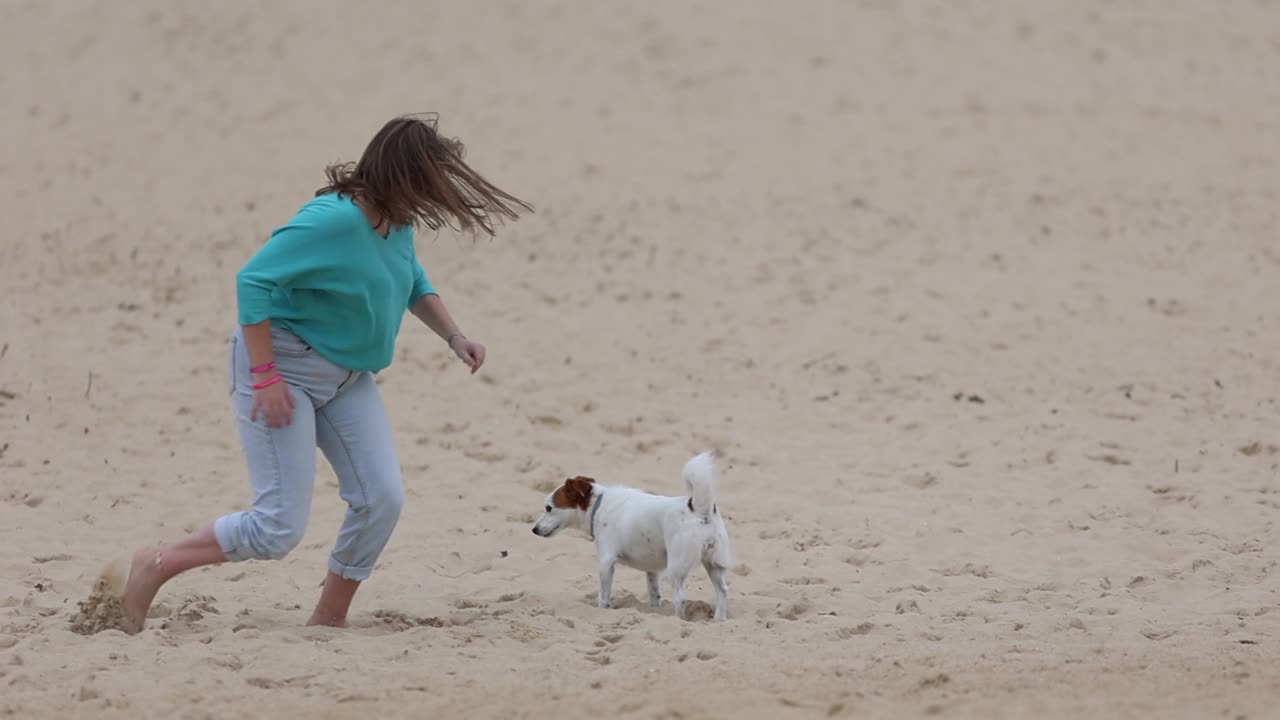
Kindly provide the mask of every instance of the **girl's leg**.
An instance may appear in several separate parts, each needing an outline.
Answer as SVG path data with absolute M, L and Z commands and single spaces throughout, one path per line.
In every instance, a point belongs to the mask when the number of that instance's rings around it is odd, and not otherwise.
M 310 513 L 316 466 L 316 419 L 315 408 L 310 395 L 290 382 L 289 389 L 295 404 L 290 424 L 282 428 L 268 428 L 260 413 L 256 421 L 250 420 L 253 403 L 252 394 L 236 391 L 233 402 L 242 446 L 254 495 L 251 508 L 220 517 L 213 524 L 216 541 L 228 560 L 268 559 L 277 560 L 286 557 L 302 540 Z
M 340 497 L 349 505 L 329 563 L 329 570 L 319 602 L 311 619 L 311 624 L 344 626 L 351 601 L 360 583 L 367 579 L 398 522 L 404 498 L 401 474 L 390 426 L 373 375 L 361 372 L 339 395 L 319 409 L 316 414 L 317 443 L 333 467 L 339 480 Z
M 348 579 L 330 571 L 325 578 L 320 598 L 307 624 L 345 628 L 347 613 L 361 581 Z
M 291 382 L 289 386 L 295 406 L 291 423 L 283 428 L 269 429 L 260 414 L 256 421 L 250 421 L 253 399 L 246 367 L 237 374 L 235 364 L 248 365 L 242 348 L 232 348 L 233 375 L 236 379 L 231 401 L 254 495 L 251 509 L 219 517 L 213 524 L 177 542 L 159 547 L 144 547 L 134 553 L 122 600 L 129 632 L 141 631 L 148 611 L 160 587 L 171 578 L 192 568 L 229 561 L 284 558 L 301 540 L 309 517 L 315 471 L 315 410 L 310 396 Z
M 123 602 L 128 633 L 136 633 L 142 629 L 151 604 L 160 587 L 171 578 L 192 568 L 224 562 L 226 556 L 218 545 L 212 524 L 182 540 L 160 548 L 148 547 L 141 548 L 134 553 L 125 589 Z

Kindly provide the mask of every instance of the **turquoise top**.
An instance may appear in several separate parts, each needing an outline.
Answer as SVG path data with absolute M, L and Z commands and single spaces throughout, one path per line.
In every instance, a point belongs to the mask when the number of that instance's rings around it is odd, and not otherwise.
M 372 228 L 363 212 L 350 198 L 331 193 L 316 197 L 305 204 L 288 223 L 278 228 L 237 274 L 238 322 L 248 326 L 267 320 L 293 331 L 317 352 L 347 370 L 377 372 L 390 366 L 401 322 L 407 309 L 427 294 L 436 294 L 416 257 L 412 227 L 394 227 L 385 239 Z

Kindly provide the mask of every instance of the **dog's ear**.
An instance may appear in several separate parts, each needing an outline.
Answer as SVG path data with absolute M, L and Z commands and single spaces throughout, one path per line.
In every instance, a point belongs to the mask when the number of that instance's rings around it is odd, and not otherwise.
M 566 499 L 570 506 L 585 510 L 589 508 L 592 491 L 595 483 L 594 479 L 582 476 L 567 479 L 563 487 Z

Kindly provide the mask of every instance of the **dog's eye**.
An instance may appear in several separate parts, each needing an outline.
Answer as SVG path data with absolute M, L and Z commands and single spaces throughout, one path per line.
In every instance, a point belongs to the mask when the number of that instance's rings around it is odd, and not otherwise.
M 548 503 L 545 507 L 545 511 L 548 512 L 548 513 L 552 511 L 552 506 Z

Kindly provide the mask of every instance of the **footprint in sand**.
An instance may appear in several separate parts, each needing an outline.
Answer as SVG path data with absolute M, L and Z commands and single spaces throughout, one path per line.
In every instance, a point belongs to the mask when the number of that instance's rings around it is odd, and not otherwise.
M 871 623 L 865 622 L 855 626 L 847 626 L 839 628 L 831 633 L 835 639 L 846 640 L 856 636 L 867 635 L 876 627 Z
M 378 626 L 399 632 L 418 627 L 424 627 L 441 628 L 446 626 L 446 621 L 437 617 L 419 617 L 397 611 L 387 610 L 376 610 L 372 613 Z
M 969 575 L 984 579 L 990 578 L 992 574 L 990 567 L 985 565 L 978 566 L 971 563 L 966 563 L 962 566 L 939 569 L 934 569 L 933 572 L 940 574 L 946 577 L 953 577 Z
M 609 663 L 609 659 L 608 655 L 615 650 L 615 645 L 623 636 L 614 633 L 615 640 L 609 640 L 607 636 L 594 640 L 592 648 L 581 652 L 589 661 L 598 663 L 603 665 Z
M 480 443 L 475 447 L 467 449 L 463 449 L 463 455 L 470 459 L 491 464 L 503 462 L 507 459 L 507 455 L 502 452 L 489 449 L 492 443 L 486 441 Z
M 544 478 L 530 483 L 531 489 L 541 493 L 548 493 L 556 489 L 562 482 L 554 479 Z
M 858 567 L 862 567 L 868 565 L 874 566 L 883 564 L 882 561 L 876 559 L 869 554 L 864 552 L 856 552 L 850 554 L 843 558 L 844 563 Z
M 635 435 L 637 430 L 637 422 L 643 419 L 629 420 L 624 423 L 617 423 L 605 422 L 601 423 L 601 429 L 608 433 L 625 437 L 631 437 Z
M 33 557 L 32 562 L 35 564 L 43 564 L 51 562 L 67 561 L 73 559 L 71 555 L 64 553 L 54 553 L 56 554 L 42 555 L 37 555 Z
M 593 642 L 593 648 L 581 652 L 588 661 L 602 665 L 608 665 L 611 661 L 610 654 L 616 649 L 618 644 L 627 636 L 623 633 L 617 632 L 606 632 Z
M 233 672 L 238 672 L 244 668 L 245 664 L 243 660 L 237 656 L 233 655 L 228 656 L 207 658 L 206 662 L 216 667 L 225 668 Z
M 788 620 L 797 620 L 807 614 L 812 610 L 812 605 L 807 597 L 802 596 L 793 600 L 779 604 L 776 609 L 775 613 L 777 617 Z
M 28 493 L 19 493 L 15 491 L 8 494 L 4 499 L 14 505 L 24 505 L 31 508 L 35 508 L 43 504 L 45 498 L 40 495 Z
M 162 628 L 170 628 L 173 622 L 194 623 L 204 619 L 207 614 L 219 615 L 221 611 L 213 604 L 217 601 L 214 597 L 191 593 L 182 601 L 177 610 L 168 614 L 166 622 L 161 625 Z M 159 614 L 153 611 L 149 613 L 149 617 L 155 617 Z
M 921 611 L 919 605 L 914 599 L 901 601 L 896 604 L 895 613 L 897 614 L 920 613 Z
M 780 583 L 788 585 L 822 585 L 827 584 L 826 578 L 811 576 L 797 576 L 795 577 L 789 577 L 779 580 Z
M 707 602 L 699 600 L 686 600 L 684 608 L 684 620 L 688 622 L 710 622 L 714 617 L 714 606 Z
M 603 666 L 611 663 L 611 657 L 606 654 L 601 654 L 601 650 L 586 651 L 584 654 L 585 658 L 589 661 Z

